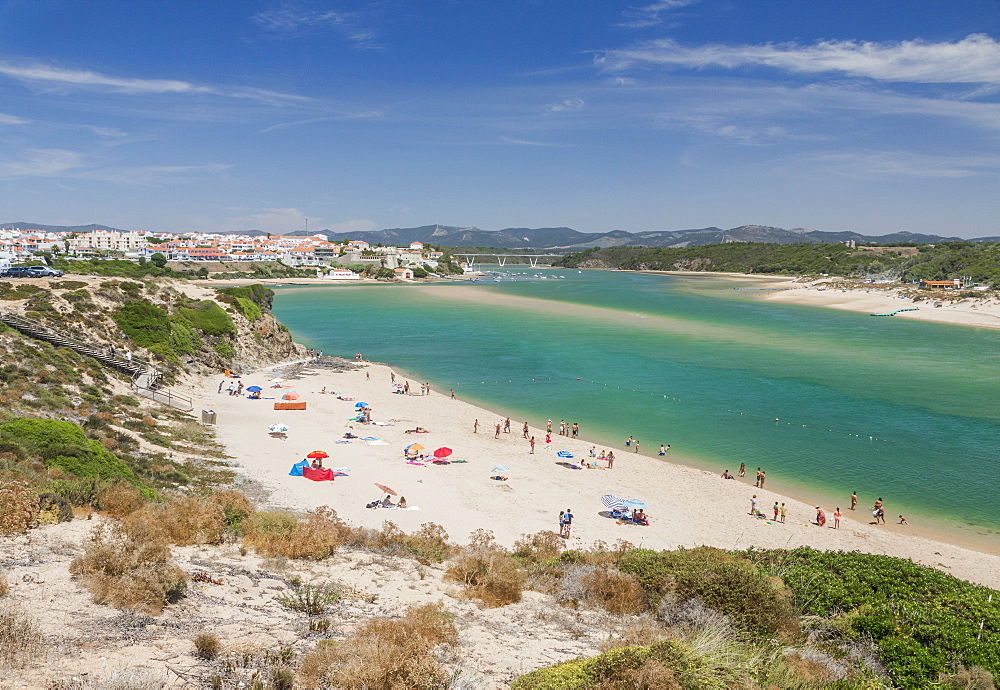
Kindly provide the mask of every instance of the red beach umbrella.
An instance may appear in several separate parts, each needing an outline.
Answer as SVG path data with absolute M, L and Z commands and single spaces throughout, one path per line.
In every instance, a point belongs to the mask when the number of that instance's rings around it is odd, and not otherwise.
M 317 450 L 312 452 L 305 457 L 315 459 L 324 459 L 330 457 L 325 451 Z
M 434 457 L 440 458 L 444 458 L 449 456 L 453 453 L 452 449 L 445 447 L 436 449 L 433 453 Z
M 396 491 L 390 487 L 384 484 L 376 482 L 375 486 L 379 488 L 384 492 L 388 494 L 393 496 L 398 495 Z
M 300 396 L 300 394 L 294 391 L 290 391 L 283 394 L 282 399 L 287 400 L 297 400 Z

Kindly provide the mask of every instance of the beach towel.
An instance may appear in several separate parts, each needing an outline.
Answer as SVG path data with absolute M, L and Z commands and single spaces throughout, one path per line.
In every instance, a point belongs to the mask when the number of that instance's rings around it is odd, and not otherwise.
M 348 440 L 337 440 L 333 442 L 336 444 L 349 444 L 352 442 Z
M 362 437 L 361 440 L 364 441 L 368 442 L 377 441 L 377 437 Z
M 325 468 L 323 469 L 309 467 L 302 467 L 302 476 L 313 481 L 334 481 L 334 471 Z
M 384 446 L 389 445 L 389 443 L 384 441 L 376 440 L 374 441 L 370 441 L 369 440 L 368 445 L 373 446 Z
M 409 506 L 405 508 L 401 508 L 398 506 L 392 505 L 394 506 L 382 506 L 383 509 L 398 510 L 422 510 L 417 506 Z
M 303 469 L 309 467 L 310 467 L 310 463 L 305 460 L 300 462 L 293 465 L 289 474 L 291 476 L 303 476 Z
M 407 461 L 407 464 L 417 466 L 425 466 L 426 464 L 427 463 L 423 463 L 410 460 L 412 461 Z

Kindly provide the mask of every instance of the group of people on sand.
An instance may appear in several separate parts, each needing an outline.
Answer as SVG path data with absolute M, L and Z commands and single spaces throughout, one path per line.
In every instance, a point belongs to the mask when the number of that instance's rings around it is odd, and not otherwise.
M 879 496 L 872 507 L 872 515 L 875 520 L 874 524 L 886 524 L 883 499 Z M 772 509 L 774 522 L 786 523 L 787 511 L 786 504 L 775 501 Z M 759 508 L 757 494 L 753 494 L 750 500 L 750 510 L 749 515 L 762 519 L 767 517 Z M 828 521 L 826 511 L 818 504 L 815 508 L 816 512 L 814 524 L 820 527 L 824 527 Z M 832 515 L 833 520 L 832 529 L 839 529 L 843 515 L 838 505 Z M 854 491 L 851 496 L 851 510 L 855 510 L 858 503 L 857 491 Z M 725 479 L 735 479 L 726 469 L 721 476 Z M 899 515 L 899 524 L 904 525 L 908 524 L 906 519 L 903 515 Z
M 596 446 L 591 446 L 589 450 L 589 455 L 599 461 L 605 461 L 607 469 L 613 468 L 615 456 L 613 451 L 605 451 L 603 448 L 598 454 L 596 451 Z M 596 467 L 596 461 L 591 467 Z
M 384 499 L 374 501 L 366 505 L 365 507 L 370 509 L 379 508 L 390 508 L 407 509 L 407 502 L 405 496 L 401 496 L 397 503 L 393 503 L 391 496 L 387 494 Z

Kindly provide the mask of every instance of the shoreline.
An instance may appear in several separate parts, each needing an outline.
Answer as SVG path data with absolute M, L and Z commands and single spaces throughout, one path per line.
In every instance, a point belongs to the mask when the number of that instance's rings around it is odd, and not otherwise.
M 457 542 L 477 528 L 493 530 L 499 542 L 509 546 L 522 535 L 554 528 L 559 509 L 573 507 L 575 532 L 567 547 L 623 539 L 650 548 L 665 549 L 709 545 L 725 549 L 809 546 L 825 550 L 853 550 L 899 556 L 996 588 L 1000 587 L 1000 554 L 962 544 L 934 529 L 887 524 L 876 528 L 846 509 L 840 531 L 813 526 L 814 504 L 787 494 L 721 478 L 717 473 L 643 454 L 619 453 L 613 470 L 570 470 L 558 464 L 557 449 L 573 453 L 575 463 L 586 457 L 591 441 L 553 435 L 552 449 L 544 449 L 544 429 L 530 428 L 536 439 L 536 455 L 530 455 L 520 432 L 522 420 L 512 419 L 512 433 L 493 438 L 498 413 L 434 391 L 425 396 L 413 395 L 421 383 L 410 378 L 411 396 L 391 394 L 388 365 L 365 362 L 360 368 L 342 373 L 310 368 L 307 360 L 303 378 L 292 382 L 308 406 L 305 411 L 274 411 L 269 400 L 254 401 L 215 393 L 220 376 L 207 377 L 195 386 L 196 405 L 218 412 L 217 438 L 240 464 L 236 471 L 268 490 L 271 502 L 302 511 L 328 504 L 350 523 L 374 528 L 391 519 L 409 533 L 427 521 L 441 524 Z M 643 498 L 649 506 L 650 527 L 623 526 L 602 515 L 601 494 Z M 287 476 L 290 466 L 316 448 L 331 454 L 326 467 L 350 467 L 349 475 L 328 483 Z M 469 461 L 445 466 L 408 466 L 402 459 L 402 447 L 418 441 L 430 452 L 441 445 L 454 449 L 453 459 Z M 380 497 L 373 484 L 380 481 L 400 490 L 420 511 L 364 510 L 365 504 Z M 399 420 L 392 426 L 365 426 L 348 422 L 354 403 L 318 393 L 323 387 L 372 404 L 375 420 Z M 749 497 L 756 492 L 765 513 L 775 501 L 789 504 L 788 523 L 781 525 L 748 516 Z M 285 363 L 243 376 L 244 383 L 264 386 L 264 396 L 289 389 L 270 389 L 268 372 L 290 368 Z M 289 424 L 288 440 L 270 439 L 265 428 L 276 421 Z M 375 446 L 362 442 L 333 444 L 346 431 L 379 439 Z M 496 463 L 509 466 L 507 482 L 491 481 L 489 471 Z M 427 435 L 404 434 L 418 425 L 431 430 Z M 480 420 L 479 434 L 471 432 L 474 418 Z M 833 505 L 825 508 L 832 524 Z
M 695 271 L 637 271 L 641 273 L 687 278 L 698 277 L 760 282 L 764 285 L 759 293 L 747 291 L 748 299 L 775 301 L 804 306 L 845 310 L 860 313 L 883 313 L 916 306 L 918 310 L 902 312 L 891 317 L 969 327 L 1000 329 L 1000 299 L 984 293 L 981 297 L 959 297 L 946 291 L 923 291 L 913 286 L 864 284 L 852 279 L 833 276 L 812 280 L 802 276 L 771 276 L 731 273 L 715 273 Z M 915 296 L 923 299 L 914 301 Z

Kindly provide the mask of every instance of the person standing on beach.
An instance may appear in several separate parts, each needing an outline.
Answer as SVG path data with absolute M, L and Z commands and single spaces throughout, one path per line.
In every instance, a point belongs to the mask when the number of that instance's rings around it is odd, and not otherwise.
M 390 370 L 391 383 L 394 384 L 395 384 L 396 376 L 394 372 Z
M 366 381 L 370 381 L 370 372 L 368 371 L 365 372 L 366 376 Z
M 529 436 L 529 427 L 527 422 L 524 422 L 523 427 L 523 436 L 526 440 Z
M 510 433 L 510 429 L 511 421 L 509 417 L 505 419 L 503 430 L 504 433 Z
M 499 421 L 495 426 L 495 439 L 499 439 L 501 431 L 501 424 Z
M 404 394 L 408 395 L 409 393 L 409 383 L 407 380 L 404 384 L 403 390 Z
M 780 512 L 780 522 L 784 524 L 786 520 L 787 510 L 785 503 L 781 503 Z
M 426 395 L 430 395 L 431 389 L 429 382 L 428 381 L 425 385 Z
M 766 472 L 762 471 L 760 471 L 759 485 L 761 489 L 762 488 L 764 487 L 766 478 Z
M 755 486 L 759 488 L 761 485 L 761 479 L 762 473 L 760 467 L 758 467 L 756 473 L 756 475 Z
M 221 394 L 222 389 L 225 382 L 225 380 L 221 380 L 223 381 L 220 381 L 217 393 L 220 394 Z
M 840 521 L 842 514 L 838 506 L 833 514 L 834 522 L 834 529 L 839 529 Z
M 773 519 L 777 521 L 779 514 L 779 505 L 777 501 L 774 503 L 773 510 Z
M 851 504 L 850 508 L 852 511 L 856 509 L 858 502 L 857 492 L 855 491 L 854 491 L 851 496 Z
M 614 459 L 615 459 L 613 451 L 609 451 L 606 458 L 607 462 L 607 468 L 609 469 L 613 468 Z
M 546 429 L 546 433 L 550 434 L 552 430 L 552 421 L 550 418 L 547 422 Z
M 742 477 L 740 478 L 745 477 L 746 469 L 745 463 L 741 463 L 739 471 L 739 476 Z
M 572 425 L 572 437 L 574 438 L 578 438 L 579 430 L 579 424 L 574 422 Z
M 637 453 L 639 452 L 639 444 L 638 440 L 636 440 L 632 443 L 634 443 L 634 452 Z
M 561 420 L 560 424 L 559 425 L 559 435 L 562 436 L 568 435 L 566 433 L 566 424 L 565 420 Z
M 450 398 L 455 401 L 456 397 L 454 389 L 451 389 L 450 392 Z
M 567 540 L 570 536 L 572 524 L 573 515 L 570 509 L 567 508 L 564 514 L 565 524 L 565 537 Z
M 529 440 L 529 444 L 530 448 L 529 454 L 534 454 L 535 450 L 535 440 L 534 436 L 531 436 Z
M 750 500 L 751 508 L 749 515 L 756 516 L 758 512 L 758 507 L 757 496 L 755 493 Z
M 477 417 L 474 421 L 473 429 L 474 427 L 474 433 L 478 433 L 478 429 L 479 425 L 478 419 Z
M 566 527 L 565 518 L 565 511 L 560 511 L 558 520 L 559 526 L 559 536 L 565 539 L 565 531 Z

